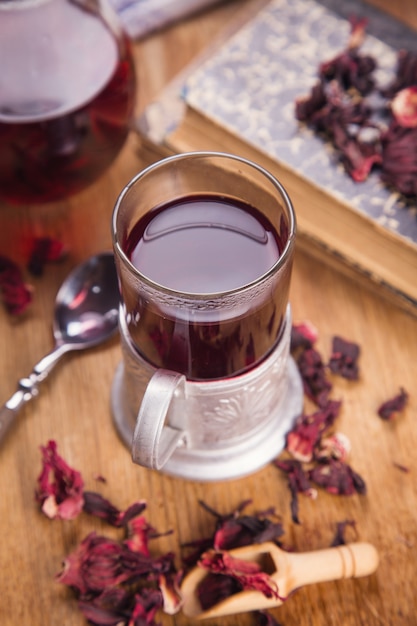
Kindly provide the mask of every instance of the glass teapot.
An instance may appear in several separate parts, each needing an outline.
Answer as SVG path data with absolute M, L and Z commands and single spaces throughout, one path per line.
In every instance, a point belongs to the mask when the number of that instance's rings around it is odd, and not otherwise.
M 106 0 L 0 0 L 0 198 L 11 204 L 32 204 L 61 200 L 85 188 L 99 177 L 113 161 L 123 146 L 128 133 L 134 110 L 135 90 L 135 72 L 129 42 L 110 6 L 105 4 Z

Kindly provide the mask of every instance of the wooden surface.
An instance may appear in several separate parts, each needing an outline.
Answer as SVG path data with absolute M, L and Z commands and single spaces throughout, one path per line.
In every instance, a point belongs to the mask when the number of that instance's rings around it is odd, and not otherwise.
M 348 533 L 348 539 L 373 542 L 382 560 L 376 574 L 362 579 L 320 584 L 299 590 L 273 614 L 283 626 L 415 626 L 417 622 L 416 576 L 417 510 L 417 321 L 329 267 L 298 252 L 290 294 L 295 320 L 310 320 L 320 332 L 319 349 L 328 358 L 332 336 L 336 333 L 361 344 L 361 377 L 357 384 L 334 378 L 333 397 L 344 400 L 337 428 L 349 436 L 352 444 L 351 463 L 367 482 L 368 492 L 365 496 L 337 497 L 321 492 L 315 501 L 300 496 L 300 526 L 290 522 L 289 494 L 284 477 L 271 465 L 247 478 L 221 483 L 195 483 L 173 478 L 132 465 L 129 453 L 115 434 L 109 407 L 109 394 L 114 372 L 121 356 L 118 340 L 83 355 L 69 355 L 44 384 L 40 396 L 24 409 L 0 451 L 0 625 L 5 626 L 81 626 L 85 624 L 72 593 L 54 580 L 63 559 L 92 529 L 114 536 L 107 526 L 85 515 L 72 522 L 50 521 L 39 512 L 33 497 L 40 466 L 39 446 L 54 438 L 65 460 L 83 473 L 87 488 L 99 491 L 122 509 L 140 498 L 148 501 L 147 520 L 160 531 L 174 529 L 174 533 L 151 543 L 154 551 L 178 551 L 179 544 L 205 535 L 212 530 L 212 520 L 198 505 L 199 498 L 225 514 L 249 497 L 254 501 L 248 512 L 274 506 L 283 519 L 285 545 L 299 551 L 328 547 L 334 536 L 336 523 L 348 519 L 356 520 L 357 536 Z M 52 346 L 51 326 L 54 297 L 62 280 L 74 265 L 91 254 L 111 247 L 109 222 L 113 204 L 121 188 L 143 164 L 133 135 L 115 165 L 99 183 L 67 203 L 33 209 L 0 207 L 0 252 L 21 259 L 23 242 L 31 234 L 56 236 L 64 241 L 71 253 L 63 264 L 48 266 L 43 277 L 32 280 L 36 295 L 29 313 L 20 321 L 12 320 L 0 309 L 1 356 L 0 363 L 0 394 L 5 402 L 14 391 L 17 379 L 28 374 L 33 366 Z M 195 17 L 135 45 L 138 79 L 138 112 L 204 47 L 237 11 L 237 5 L 232 3 Z M 408 409 L 393 423 L 382 422 L 375 412 L 380 403 L 397 392 L 401 385 L 411 394 Z M 254 622 L 249 614 L 205 623 L 248 626 Z M 161 616 L 162 624 L 184 626 L 193 623 L 180 614 L 174 617 Z M 408 0 L 396 1 L 395 10 L 405 15 Z M 99 474 L 107 479 L 105 484 L 96 481 Z M 417 17 L 409 15 L 417 28 Z M 407 466 L 407 473 L 395 464 Z

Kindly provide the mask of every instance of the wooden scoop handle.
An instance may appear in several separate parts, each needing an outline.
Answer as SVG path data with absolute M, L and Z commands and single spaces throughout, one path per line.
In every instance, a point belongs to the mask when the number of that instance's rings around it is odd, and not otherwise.
M 256 561 L 261 555 L 269 554 L 274 563 L 275 570 L 271 577 L 277 584 L 280 597 L 284 598 L 294 590 L 304 585 L 347 578 L 365 576 L 371 574 L 377 569 L 379 558 L 376 549 L 369 543 L 356 543 L 305 553 L 292 553 L 284 551 L 274 543 L 267 543 L 248 546 L 230 551 L 233 556 L 249 561 Z M 262 592 L 254 590 L 242 591 L 227 598 L 206 611 L 202 610 L 196 594 L 196 589 L 207 573 L 203 568 L 196 567 L 185 577 L 181 589 L 184 601 L 183 610 L 185 614 L 198 620 L 244 612 L 272 608 L 282 604 L 283 599 L 272 597 L 267 598 Z
M 375 548 L 372 544 L 359 542 L 327 549 L 304 553 L 288 553 L 288 562 L 289 568 L 287 584 L 287 593 L 301 586 L 315 583 L 369 575 L 377 569 L 379 558 Z

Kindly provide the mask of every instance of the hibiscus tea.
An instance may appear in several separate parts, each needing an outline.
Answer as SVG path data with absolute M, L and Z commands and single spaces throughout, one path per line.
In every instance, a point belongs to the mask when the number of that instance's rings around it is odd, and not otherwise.
M 135 79 L 133 60 L 128 39 L 123 35 L 117 40 L 101 20 L 72 3 L 43 2 L 25 5 L 22 11 L 12 11 L 18 3 L 7 3 L 12 8 L 2 13 L 3 22 L 0 30 L 4 55 L 3 71 L 0 80 L 0 198 L 13 205 L 43 203 L 62 200 L 82 190 L 95 181 L 111 164 L 125 143 L 134 111 Z M 66 12 L 62 17 L 60 8 Z
M 149 296 L 146 287 L 138 292 L 127 284 L 122 286 L 125 314 L 131 339 L 141 355 L 155 366 L 181 372 L 192 380 L 215 379 L 242 373 L 258 363 L 271 352 L 278 340 L 287 303 L 291 262 L 283 266 L 281 273 L 267 281 L 267 285 L 257 289 L 254 285 L 276 265 L 287 243 L 288 226 L 283 219 L 279 232 L 263 213 L 250 204 L 234 198 L 212 194 L 191 194 L 163 204 L 146 213 L 134 225 L 123 244 L 124 251 L 133 266 L 149 281 L 162 287 L 164 295 L 159 298 Z M 228 294 L 229 302 L 216 305 L 218 294 Z

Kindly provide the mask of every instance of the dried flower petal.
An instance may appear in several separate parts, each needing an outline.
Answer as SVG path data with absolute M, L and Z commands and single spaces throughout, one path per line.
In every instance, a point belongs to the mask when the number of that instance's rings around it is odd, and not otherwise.
M 145 588 L 139 593 L 135 594 L 135 605 L 132 611 L 130 619 L 127 626 L 159 626 L 155 621 L 156 612 L 161 608 L 163 603 L 161 594 L 159 590 L 154 590 Z
M 409 397 L 407 392 L 401 387 L 399 394 L 381 404 L 378 410 L 378 414 L 382 419 L 387 420 L 391 420 L 396 418 L 405 408 L 408 402 Z
M 353 520 L 346 520 L 337 523 L 336 533 L 333 540 L 331 544 L 332 548 L 334 546 L 344 545 L 347 543 L 345 537 L 346 528 L 350 526 L 352 528 L 356 531 L 356 522 Z
M 137 516 L 130 520 L 127 525 L 128 538 L 123 542 L 128 546 L 131 551 L 138 552 L 150 556 L 149 546 L 148 545 L 149 539 L 159 536 L 155 529 L 151 526 L 143 516 Z
M 258 512 L 252 515 L 245 515 L 241 512 L 251 503 L 250 499 L 240 503 L 238 507 L 230 513 L 223 515 L 214 510 L 204 502 L 200 501 L 200 505 L 216 519 L 216 526 L 212 536 L 182 545 L 183 548 L 194 548 L 193 552 L 187 556 L 183 555 L 183 562 L 188 567 L 195 565 L 202 554 L 210 548 L 222 550 L 227 550 L 266 541 L 276 541 L 284 533 L 280 518 L 275 520 L 274 509 L 263 512 Z
M 82 477 L 80 473 L 69 466 L 57 452 L 57 442 L 50 440 L 46 446 L 41 446 L 42 456 L 42 469 L 38 479 L 38 487 L 35 493 L 36 500 L 41 504 L 41 508 L 44 514 L 51 519 L 55 518 L 62 519 L 74 519 L 82 511 L 84 503 L 83 489 L 84 485 Z
M 333 424 L 340 410 L 341 402 L 337 401 L 329 401 L 329 403 L 311 415 L 302 415 L 298 417 L 292 430 L 287 434 L 286 441 L 286 449 L 294 458 L 302 462 L 310 462 L 313 458 L 315 450 L 319 443 L 322 436 Z
M 417 196 L 417 127 L 413 128 L 407 128 L 394 121 L 382 137 L 382 149 L 381 180 L 386 184 L 392 187 L 406 196 L 412 197 Z
M 179 612 L 183 604 L 183 599 L 180 590 L 180 582 L 181 574 L 179 573 L 173 572 L 169 574 L 161 574 L 158 580 L 158 584 L 163 600 L 163 611 L 169 615 L 173 615 Z
M 137 502 L 130 506 L 126 511 L 122 512 L 110 502 L 98 493 L 97 492 L 85 491 L 84 494 L 84 512 L 94 515 L 106 521 L 113 526 L 118 527 L 126 526 L 132 518 L 133 519 L 141 513 L 146 507 L 146 503 L 142 501 Z
M 66 250 L 63 244 L 59 241 L 50 237 L 36 237 L 32 243 L 32 248 L 27 266 L 28 271 L 35 276 L 42 276 L 45 264 L 62 260 L 66 254 Z
M 0 255 L 0 291 L 1 299 L 8 313 L 12 315 L 19 315 L 25 312 L 27 308 L 32 301 L 32 287 L 24 282 L 22 272 L 16 263 L 7 257 Z
M 309 471 L 309 476 L 310 480 L 330 493 L 337 495 L 351 495 L 355 493 L 366 494 L 366 485 L 360 475 L 353 471 L 351 467 L 345 463 L 334 459 L 330 459 L 325 462 L 317 464 L 314 468 Z
M 259 564 L 234 557 L 226 551 L 220 551 L 212 549 L 203 554 L 198 564 L 201 568 L 206 569 L 212 573 L 231 577 L 236 580 L 243 590 L 254 590 L 259 591 L 264 594 L 267 598 L 280 598 L 276 582 L 266 573 L 262 571 Z M 198 587 L 199 596 L 204 595 L 204 589 L 205 579 L 203 579 Z
M 296 460 L 282 460 L 278 459 L 273 463 L 280 469 L 287 474 L 288 485 L 291 495 L 291 516 L 294 523 L 299 524 L 300 522 L 298 514 L 298 494 L 301 493 L 314 499 L 317 495 L 317 491 L 312 488 L 309 478 L 308 472 L 304 470 L 301 463 Z
M 400 50 L 398 54 L 396 71 L 394 79 L 388 87 L 382 90 L 381 89 L 383 95 L 388 98 L 393 98 L 401 90 L 408 87 L 417 85 L 417 53 L 412 51 Z
M 306 322 L 295 323 L 292 325 L 291 334 L 291 351 L 294 352 L 300 348 L 305 349 L 312 348 L 317 340 L 318 336 L 318 330 L 308 321 L 304 321 Z
M 169 554 L 153 559 L 139 552 L 133 552 L 124 544 L 115 540 L 100 536 L 93 531 L 80 544 L 64 561 L 63 571 L 58 575 L 57 580 L 62 583 L 75 588 L 82 594 L 93 592 L 98 593 L 107 588 L 130 582 L 142 576 L 149 577 L 156 577 L 171 570 L 172 566 L 173 556 Z
M 297 358 L 297 363 L 300 374 L 302 378 L 305 395 L 319 406 L 323 406 L 327 405 L 329 393 L 333 386 L 326 376 L 326 370 L 320 354 L 318 351 L 313 348 L 302 351 Z
M 232 576 L 209 573 L 197 587 L 196 591 L 199 602 L 202 609 L 204 611 L 208 610 L 222 601 L 233 595 L 242 591 L 243 589 L 241 583 Z
M 120 626 L 120 624 L 125 624 L 126 616 L 129 614 L 131 601 L 129 593 L 120 587 L 110 587 L 112 588 L 106 589 L 96 596 L 85 596 L 80 598 L 78 605 L 81 612 L 88 621 L 96 626 Z
M 345 462 L 346 462 L 351 450 L 351 445 L 350 441 L 346 435 L 340 432 L 337 432 L 330 436 L 322 438 L 319 443 L 319 445 L 315 452 L 315 459 L 319 460 L 323 460 L 331 458 Z
M 359 370 L 358 361 L 360 353 L 360 349 L 357 344 L 346 340 L 338 336 L 333 337 L 332 352 L 329 363 L 329 367 L 332 372 L 345 378 L 351 380 L 357 380 L 359 377 Z
M 417 126 L 417 86 L 414 86 L 405 88 L 397 93 L 391 102 L 391 110 L 398 124 L 404 127 L 413 128 Z

